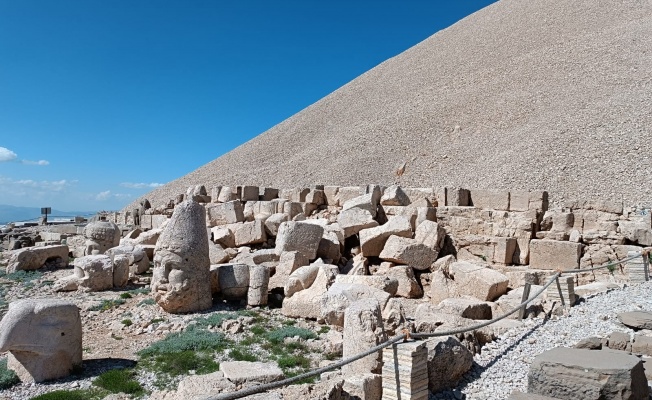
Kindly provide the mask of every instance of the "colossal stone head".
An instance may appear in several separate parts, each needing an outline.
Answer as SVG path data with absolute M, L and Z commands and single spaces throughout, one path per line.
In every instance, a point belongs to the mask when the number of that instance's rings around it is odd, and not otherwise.
M 80 365 L 82 361 L 82 330 L 79 310 L 75 304 L 67 301 L 54 299 L 24 299 L 10 303 L 8 311 L 0 323 L 0 352 L 9 351 L 8 368 L 15 371 L 23 383 L 30 382 L 39 382 L 68 376 L 76 365 Z
M 158 239 L 155 250 L 153 275 L 151 287 L 156 301 L 166 312 L 175 313 L 192 312 L 210 308 L 212 303 L 211 292 L 210 265 L 208 239 L 206 226 L 205 208 L 192 200 L 186 200 L 175 207 L 174 213 Z
M 119 245 L 121 234 L 119 227 L 111 221 L 96 221 L 88 224 L 84 229 L 83 234 L 86 239 L 85 246 L 84 255 L 103 254 L 108 249 Z

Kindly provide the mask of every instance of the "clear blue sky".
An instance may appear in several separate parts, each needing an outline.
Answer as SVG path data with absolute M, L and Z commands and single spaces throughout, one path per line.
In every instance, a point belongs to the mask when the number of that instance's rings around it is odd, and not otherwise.
M 493 1 L 488 0 L 442 1 L 332 1 L 287 0 L 234 1 L 0 0 L 0 204 L 46 207 L 69 211 L 118 209 L 152 188 L 184 175 L 249 140 L 367 71 Z

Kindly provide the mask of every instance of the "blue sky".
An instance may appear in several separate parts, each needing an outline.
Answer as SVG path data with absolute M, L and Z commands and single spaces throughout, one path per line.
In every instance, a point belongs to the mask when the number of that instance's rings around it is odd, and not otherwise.
M 277 0 L 199 1 L 0 0 L 0 204 L 83 211 L 119 209 L 148 190 L 184 175 L 249 140 L 340 87 L 362 73 L 494 1 L 342 1 Z

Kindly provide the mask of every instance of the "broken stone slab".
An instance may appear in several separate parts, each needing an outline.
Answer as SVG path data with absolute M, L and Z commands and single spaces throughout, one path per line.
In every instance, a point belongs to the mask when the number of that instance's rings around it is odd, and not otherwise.
M 232 231 L 234 235 L 235 246 L 238 247 L 256 244 L 264 243 L 267 239 L 263 220 L 258 219 L 253 221 L 236 224 L 227 225 L 228 229 Z
M 278 229 L 282 223 L 290 220 L 289 215 L 282 213 L 276 213 L 269 216 L 265 221 L 265 230 L 268 235 L 272 237 L 276 237 L 278 233 Z
M 56 299 L 26 299 L 11 302 L 7 312 L 0 323 L 0 352 L 9 352 L 7 367 L 15 372 L 23 383 L 38 382 L 66 377 L 72 373 L 74 368 L 82 365 L 82 326 L 78 307 L 72 302 Z
M 377 210 L 380 199 L 380 190 L 374 190 L 373 192 L 361 195 L 352 199 L 348 200 L 344 203 L 342 207 L 342 211 L 350 210 L 355 208 L 363 210 L 369 211 L 374 218 L 376 217 Z
M 282 222 L 277 233 L 275 252 L 279 255 L 287 251 L 297 251 L 310 260 L 315 259 L 319 245 L 324 233 L 324 228 L 318 225 L 308 223 L 296 222 Z
M 530 243 L 530 267 L 535 269 L 570 270 L 579 268 L 579 263 L 582 251 L 582 244 L 578 243 L 533 239 Z
M 69 249 L 67 245 L 51 245 L 53 246 L 33 247 L 29 247 L 16 250 L 10 250 L 8 256 L 7 273 L 11 273 L 22 270 L 35 270 L 44 266 L 48 261 L 52 261 L 60 259 L 59 263 L 63 266 L 68 265 L 69 255 Z
M 412 227 L 408 218 L 400 216 L 389 219 L 388 223 L 375 227 L 361 230 L 359 233 L 362 253 L 365 257 L 370 257 L 379 256 L 383 249 L 389 237 L 393 235 L 408 238 L 412 238 Z
M 382 398 L 382 379 L 380 375 L 369 373 L 366 374 L 362 374 L 346 377 L 344 382 L 343 389 L 352 399 L 367 400 L 374 400 Z
M 106 255 L 113 257 L 117 255 L 126 255 L 129 259 L 130 273 L 133 275 L 137 275 L 145 273 L 150 268 L 150 260 L 144 248 L 139 245 L 134 245 L 122 244 L 106 251 Z
M 510 396 L 507 400 L 561 400 L 556 398 L 529 393 L 524 393 L 517 391 L 515 391 L 510 394 Z
M 446 233 L 444 228 L 435 222 L 429 220 L 425 220 L 417 226 L 414 237 L 417 242 L 425 245 L 433 249 L 438 253 L 443 246 L 443 244 Z
M 648 356 L 652 356 L 652 337 L 645 335 L 640 334 L 636 334 L 632 343 L 631 350 L 634 353 Z
M 379 256 L 381 259 L 399 264 L 405 264 L 410 266 L 416 270 L 428 270 L 436 259 L 438 255 L 438 251 L 422 243 L 417 242 L 415 239 L 411 239 L 393 235 L 388 238 L 388 239 L 382 251 Z
M 228 253 L 224 249 L 222 246 L 209 241 L 209 257 L 211 265 L 220 264 L 227 262 L 230 258 Z
M 91 291 L 103 291 L 113 288 L 113 264 L 110 257 L 106 255 L 90 255 L 75 259 L 74 275 L 79 287 Z
M 247 296 L 250 280 L 249 270 L 251 266 L 243 264 L 224 264 L 219 266 L 218 278 L 219 280 L 219 288 L 225 298 L 230 299 L 239 299 Z
M 531 364 L 528 376 L 528 393 L 551 396 L 561 399 L 573 400 L 578 398 L 578 393 L 582 393 L 582 398 L 591 399 L 647 399 L 649 395 L 649 390 L 642 362 L 638 357 L 621 352 L 607 351 L 598 351 L 558 347 L 538 355 Z
M 259 362 L 237 361 L 220 362 L 220 369 L 225 378 L 236 385 L 242 385 L 248 383 L 257 383 L 262 384 L 274 382 L 284 378 L 284 374 L 277 364 L 272 362 L 268 363 Z
M 648 311 L 632 311 L 618 314 L 618 318 L 622 324 L 631 328 L 636 329 L 652 329 L 652 312 Z

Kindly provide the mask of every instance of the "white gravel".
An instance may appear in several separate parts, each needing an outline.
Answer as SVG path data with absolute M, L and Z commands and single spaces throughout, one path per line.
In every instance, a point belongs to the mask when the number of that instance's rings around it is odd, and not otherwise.
M 652 159 L 648 147 L 652 134 L 652 1 L 646 0 L 599 1 L 591 0 L 502 0 L 441 31 L 369 71 L 319 101 L 229 153 L 146 195 L 156 207 L 193 185 L 254 185 L 288 188 L 318 184 L 341 185 L 392 184 L 396 179 L 396 169 L 400 162 L 408 162 L 400 183 L 406 186 L 549 190 L 552 203 L 571 198 L 614 200 L 622 198 L 628 206 L 651 201 L 652 189 Z M 208 146 L 217 137 L 195 136 L 197 146 Z M 161 154 L 161 162 L 176 162 L 173 144 L 167 154 Z M 186 140 L 195 134 L 189 130 Z
M 465 376 L 463 381 L 456 390 L 442 392 L 430 398 L 433 399 L 504 400 L 515 390 L 527 392 L 527 376 L 529 367 L 535 356 L 547 350 L 560 346 L 571 347 L 581 340 L 591 336 L 606 337 L 613 331 L 634 332 L 618 322 L 617 315 L 622 312 L 637 310 L 652 310 L 652 282 L 637 284 L 595 295 L 570 309 L 570 315 L 565 317 L 553 317 L 545 322 L 542 318 L 527 320 L 524 327 L 509 331 L 506 337 L 485 346 L 481 355 L 476 355 L 473 369 Z

